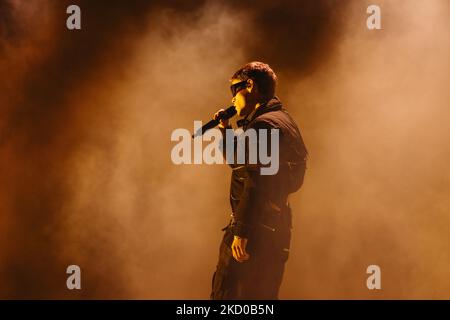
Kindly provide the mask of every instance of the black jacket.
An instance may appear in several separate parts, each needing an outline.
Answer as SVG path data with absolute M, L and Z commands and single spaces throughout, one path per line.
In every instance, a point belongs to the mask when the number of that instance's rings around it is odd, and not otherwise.
M 283 107 L 279 99 L 275 97 L 258 108 L 251 118 L 243 127 L 244 132 L 251 128 L 256 130 L 263 129 L 279 129 L 279 171 L 274 175 L 261 175 L 260 169 L 262 165 L 240 164 L 230 164 L 232 170 L 230 192 L 230 202 L 234 218 L 232 222 L 232 234 L 249 239 L 252 232 L 257 230 L 261 224 L 271 226 L 271 216 L 278 215 L 288 206 L 287 199 L 290 191 L 288 187 L 289 173 L 288 163 L 302 159 L 306 164 L 307 150 L 296 123 Z M 223 133 L 224 147 L 228 143 Z M 268 150 L 270 150 L 270 141 Z

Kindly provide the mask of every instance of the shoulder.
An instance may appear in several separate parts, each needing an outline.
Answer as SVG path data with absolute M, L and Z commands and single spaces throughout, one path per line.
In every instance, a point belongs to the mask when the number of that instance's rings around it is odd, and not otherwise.
M 257 129 L 261 128 L 270 129 L 281 129 L 283 125 L 284 120 L 283 122 L 284 113 L 280 110 L 276 110 L 278 111 L 273 111 L 265 113 L 259 116 L 253 120 L 249 127 L 251 127 Z

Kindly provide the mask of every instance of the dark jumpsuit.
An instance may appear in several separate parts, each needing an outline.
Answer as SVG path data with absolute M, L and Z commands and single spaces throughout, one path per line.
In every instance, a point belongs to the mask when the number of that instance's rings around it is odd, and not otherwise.
M 278 299 L 278 293 L 282 280 L 285 263 L 289 256 L 292 222 L 291 210 L 288 201 L 288 195 L 296 190 L 292 188 L 291 164 L 296 163 L 306 167 L 307 151 L 298 128 L 294 121 L 284 108 L 276 96 L 258 108 L 252 117 L 243 126 L 244 131 L 252 128 L 256 130 L 263 129 L 279 129 L 279 171 L 274 175 L 260 175 L 260 165 L 238 164 L 230 164 L 232 169 L 230 192 L 230 201 L 232 212 L 232 218 L 228 226 L 223 229 L 225 232 L 220 246 L 218 263 L 212 279 L 212 286 L 211 299 L 221 300 L 246 299 Z M 248 239 L 247 251 L 250 255 L 250 259 L 241 263 L 234 260 L 231 250 L 231 244 L 235 235 Z M 229 143 L 223 134 L 224 146 Z M 299 185 L 304 184 L 302 175 Z M 271 151 L 270 144 L 267 150 Z

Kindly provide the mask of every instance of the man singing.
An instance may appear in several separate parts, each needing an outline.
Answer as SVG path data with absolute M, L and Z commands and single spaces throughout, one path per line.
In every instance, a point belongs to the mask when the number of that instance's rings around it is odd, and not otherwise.
M 231 80 L 232 102 L 240 119 L 237 123 L 237 127 L 241 127 L 244 133 L 251 129 L 256 130 L 258 143 L 261 130 L 267 130 L 267 137 L 274 128 L 278 130 L 278 140 L 266 143 L 279 143 L 279 168 L 275 175 L 261 175 L 261 161 L 255 165 L 247 161 L 242 164 L 234 162 L 230 164 L 232 169 L 230 193 L 231 220 L 226 228 L 219 252 L 219 260 L 212 281 L 211 299 L 278 299 L 278 293 L 282 280 L 285 264 L 289 255 L 292 223 L 288 195 L 296 191 L 301 187 L 306 167 L 307 151 L 297 125 L 275 94 L 277 78 L 270 66 L 261 62 L 251 62 L 236 71 Z M 229 120 L 221 120 L 219 127 L 223 133 L 224 147 L 228 143 L 236 144 L 236 140 L 227 141 L 225 131 L 232 128 Z M 215 119 L 220 118 L 225 110 L 221 109 L 214 115 Z M 265 150 L 273 150 L 269 146 Z M 250 157 L 246 153 L 246 161 Z

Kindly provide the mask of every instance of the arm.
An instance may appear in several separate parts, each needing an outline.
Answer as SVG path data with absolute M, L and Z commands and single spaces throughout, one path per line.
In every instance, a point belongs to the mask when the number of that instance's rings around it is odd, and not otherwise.
M 246 165 L 247 177 L 244 183 L 244 190 L 240 201 L 235 213 L 235 223 L 233 228 L 234 240 L 232 246 L 233 255 L 235 259 L 241 262 L 248 259 L 249 257 L 245 249 L 248 241 L 251 241 L 251 230 L 256 227 L 260 215 L 263 210 L 268 196 L 272 181 L 272 176 L 265 175 L 261 175 L 261 163 Z M 251 127 L 256 130 L 263 129 L 269 130 L 273 128 L 268 122 L 260 121 L 253 124 Z M 270 144 L 270 134 L 268 134 L 267 149 L 271 151 Z M 259 144 L 259 137 L 257 133 L 257 135 Z

